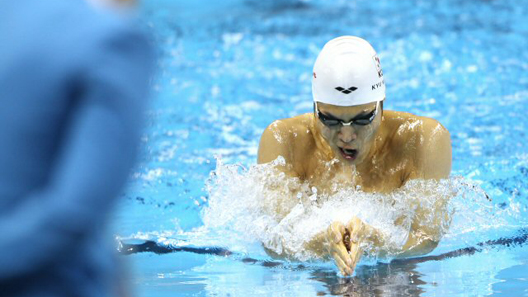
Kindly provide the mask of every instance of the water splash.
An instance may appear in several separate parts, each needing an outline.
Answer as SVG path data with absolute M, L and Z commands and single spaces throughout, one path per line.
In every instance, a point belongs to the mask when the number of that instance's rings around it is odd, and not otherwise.
M 332 194 L 318 193 L 317 189 L 296 178 L 289 177 L 274 168 L 278 165 L 284 165 L 284 159 L 279 158 L 271 163 L 251 166 L 247 168 L 240 165 L 224 164 L 219 160 L 206 185 L 206 189 L 209 194 L 208 206 L 203 209 L 202 214 L 204 226 L 194 230 L 210 239 L 215 238 L 217 245 L 228 247 L 237 251 L 255 254 L 262 253 L 262 246 L 274 253 L 301 261 L 321 259 L 321 255 L 306 248 L 312 239 L 325 231 L 332 222 L 339 221 L 346 224 L 352 217 L 356 216 L 382 233 L 386 239 L 385 246 L 381 249 L 397 251 L 406 243 L 414 218 L 421 222 L 420 229 L 438 225 L 440 235 L 445 233 L 443 249 L 460 248 L 489 238 L 490 234 L 519 223 L 515 210 L 511 208 L 498 208 L 489 200 L 487 194 L 474 182 L 458 177 L 438 181 L 428 180 L 413 180 L 390 194 L 366 193 L 352 186 L 337 187 L 337 191 Z M 362 247 L 375 258 L 379 249 L 367 244 Z M 438 214 L 453 214 L 450 219 Z

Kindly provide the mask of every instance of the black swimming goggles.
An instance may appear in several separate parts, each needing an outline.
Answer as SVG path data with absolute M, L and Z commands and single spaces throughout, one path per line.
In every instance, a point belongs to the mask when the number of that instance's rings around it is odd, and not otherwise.
M 378 112 L 379 106 L 379 101 L 378 101 L 374 110 L 366 115 L 361 115 L 355 118 L 348 122 L 346 122 L 340 119 L 329 116 L 324 114 L 319 111 L 317 106 L 317 102 L 314 102 L 314 108 L 320 121 L 327 127 L 336 127 L 340 125 L 340 124 L 344 126 L 349 126 L 353 124 L 363 126 L 370 124 L 375 118 Z

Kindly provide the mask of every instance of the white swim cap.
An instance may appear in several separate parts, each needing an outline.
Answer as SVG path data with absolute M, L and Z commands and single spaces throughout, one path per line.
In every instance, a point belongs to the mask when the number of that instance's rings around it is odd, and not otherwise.
M 342 36 L 329 41 L 323 48 L 318 57 L 313 68 L 312 89 L 313 97 L 314 101 L 339 106 L 354 106 L 384 100 L 385 96 L 385 84 L 379 59 L 374 49 L 366 40 L 353 36 Z

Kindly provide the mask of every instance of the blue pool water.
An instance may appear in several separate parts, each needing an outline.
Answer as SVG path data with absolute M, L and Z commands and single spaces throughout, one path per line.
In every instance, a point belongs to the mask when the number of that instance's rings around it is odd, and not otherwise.
M 159 48 L 158 75 L 153 84 L 154 99 L 148 112 L 148 122 L 143 140 L 144 150 L 116 215 L 115 232 L 126 243 L 139 244 L 149 239 L 167 248 L 180 244 L 193 247 L 218 246 L 236 252 L 229 257 L 185 251 L 160 255 L 148 252 L 124 256 L 131 262 L 132 272 L 128 277 L 142 296 L 420 296 L 528 296 L 528 244 L 523 245 L 528 224 L 528 153 L 527 149 L 528 79 L 528 2 L 524 0 L 369 1 L 365 0 L 242 1 L 145 0 L 140 11 Z M 451 230 L 431 257 L 420 260 L 386 263 L 362 262 L 353 278 L 340 278 L 332 264 L 269 262 L 259 245 L 252 241 L 232 240 L 236 233 L 216 237 L 202 230 L 210 198 L 220 196 L 237 208 L 252 191 L 236 192 L 228 186 L 221 191 L 205 183 L 217 166 L 217 157 L 224 164 L 237 164 L 250 169 L 255 162 L 259 138 L 264 128 L 274 120 L 312 111 L 311 70 L 318 52 L 325 42 L 339 35 L 357 35 L 369 40 L 378 51 L 387 84 L 386 109 L 404 111 L 437 119 L 450 131 L 453 145 L 453 181 L 462 180 L 483 189 L 493 200 L 488 204 L 476 190 L 455 201 L 456 215 Z M 248 172 L 239 167 L 233 178 L 247 182 Z M 435 257 L 466 248 L 461 256 Z M 496 244 L 478 245 L 489 240 L 500 241 Z

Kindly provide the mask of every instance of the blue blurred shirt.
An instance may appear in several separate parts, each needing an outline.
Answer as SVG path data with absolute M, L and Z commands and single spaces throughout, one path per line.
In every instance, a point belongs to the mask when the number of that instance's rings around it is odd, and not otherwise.
M 82 0 L 8 0 L 0 3 L 0 296 L 109 296 L 115 286 L 116 266 L 113 245 L 106 230 L 109 214 L 132 166 L 137 152 L 143 111 L 148 91 L 148 78 L 152 69 L 152 51 L 146 39 L 129 18 L 95 10 Z

